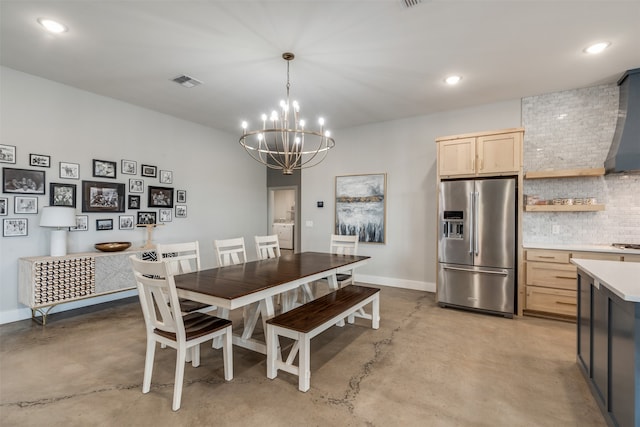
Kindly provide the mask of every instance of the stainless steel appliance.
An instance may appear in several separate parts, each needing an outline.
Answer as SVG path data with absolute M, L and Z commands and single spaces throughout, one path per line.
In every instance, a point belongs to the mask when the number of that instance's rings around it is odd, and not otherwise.
M 440 229 L 439 234 L 438 284 L 437 301 L 440 306 L 450 306 L 490 312 L 510 317 L 514 315 L 516 288 L 516 266 L 517 182 L 515 178 L 492 178 L 487 179 L 448 181 L 441 182 L 439 208 Z

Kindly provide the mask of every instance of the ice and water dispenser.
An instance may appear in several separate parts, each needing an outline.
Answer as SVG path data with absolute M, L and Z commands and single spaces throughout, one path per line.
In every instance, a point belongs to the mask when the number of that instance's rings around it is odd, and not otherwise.
M 443 238 L 452 239 L 458 239 L 462 240 L 464 238 L 463 221 L 463 211 L 444 211 L 443 214 L 442 224 Z

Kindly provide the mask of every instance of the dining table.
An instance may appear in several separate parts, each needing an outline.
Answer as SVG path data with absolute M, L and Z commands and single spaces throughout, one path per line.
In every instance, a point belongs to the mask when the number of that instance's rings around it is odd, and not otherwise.
M 266 320 L 275 316 L 274 297 L 305 286 L 315 281 L 326 278 L 330 289 L 334 290 L 338 289 L 336 274 L 353 270 L 369 262 L 370 256 L 348 255 L 316 252 L 287 253 L 279 257 L 208 269 L 174 276 L 177 292 L 179 297 L 219 307 L 216 316 L 229 319 L 231 309 L 244 308 L 242 334 L 233 334 L 233 344 L 245 348 L 265 354 L 267 350 L 265 341 L 253 337 L 254 330 L 261 316 L 264 329 Z

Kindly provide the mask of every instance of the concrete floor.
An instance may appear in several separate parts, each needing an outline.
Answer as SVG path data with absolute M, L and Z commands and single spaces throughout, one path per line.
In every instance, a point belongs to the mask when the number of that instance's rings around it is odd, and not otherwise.
M 172 349 L 157 350 L 151 393 L 141 394 L 146 336 L 137 297 L 51 316 L 45 328 L 28 320 L 0 326 L 0 426 L 19 426 L 339 426 L 602 426 L 606 425 L 575 362 L 575 324 L 528 317 L 511 319 L 436 307 L 432 293 L 382 287 L 380 330 L 372 330 L 364 319 L 343 328 L 334 327 L 312 340 L 311 388 L 306 394 L 297 391 L 297 378 L 281 371 L 275 380 L 266 379 L 265 356 L 234 347 L 234 380 L 224 382 L 221 351 L 202 346 L 201 367 L 186 366 L 181 410 L 175 413 L 171 411 L 175 354 Z

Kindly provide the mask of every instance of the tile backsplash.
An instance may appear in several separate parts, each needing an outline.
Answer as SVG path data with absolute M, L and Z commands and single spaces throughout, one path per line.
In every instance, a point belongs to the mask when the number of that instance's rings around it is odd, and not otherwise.
M 525 130 L 524 145 L 524 171 L 602 167 L 608 153 L 615 130 L 618 110 L 618 85 L 612 84 L 522 98 L 522 119 Z M 640 243 L 640 175 L 608 175 L 603 177 L 525 180 L 523 194 L 538 195 L 541 199 L 595 197 L 598 204 L 605 204 L 605 210 L 596 212 L 523 212 L 523 240 L 525 244 L 606 244 L 614 242 Z M 552 234 L 554 224 L 558 230 L 558 234 Z

